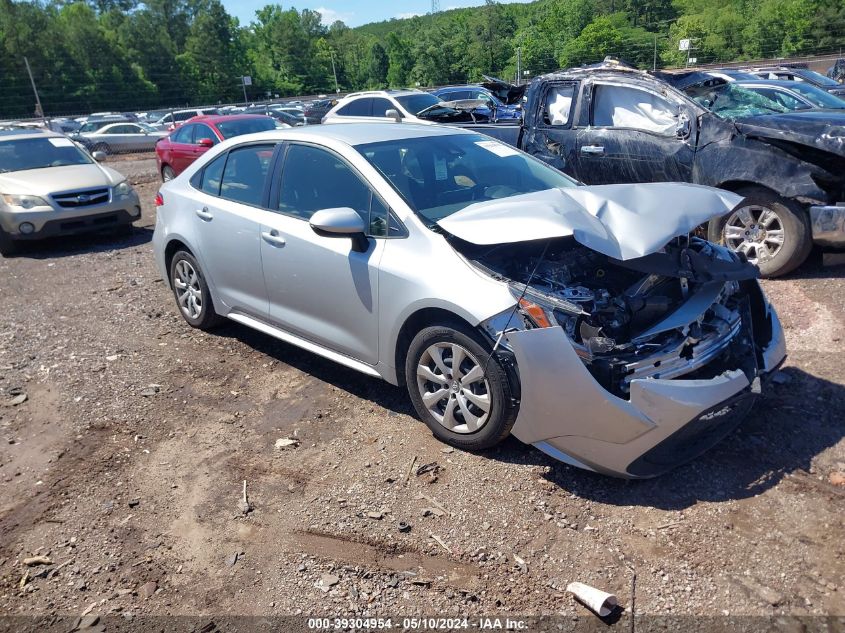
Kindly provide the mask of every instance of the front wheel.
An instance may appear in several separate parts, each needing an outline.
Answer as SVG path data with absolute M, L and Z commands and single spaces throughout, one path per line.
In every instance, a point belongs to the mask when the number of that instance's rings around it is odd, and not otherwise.
M 223 319 L 215 312 L 207 283 L 196 259 L 186 251 L 178 251 L 171 260 L 170 273 L 171 285 L 180 311 L 186 322 L 193 327 L 204 330 L 208 330 L 219 324 Z
M 0 255 L 4 256 L 10 256 L 16 254 L 18 251 L 18 243 L 1 228 L 0 229 Z
M 496 445 L 508 435 L 515 421 L 517 408 L 512 399 L 510 384 L 506 373 L 487 347 L 474 332 L 457 324 L 431 326 L 420 331 L 412 340 L 405 360 L 405 373 L 408 392 L 418 415 L 441 441 L 466 450 L 483 450 Z
M 763 277 L 775 277 L 787 274 L 802 264 L 812 249 L 812 237 L 808 214 L 793 201 L 779 196 L 764 189 L 750 188 L 736 192 L 746 197 L 734 210 L 725 216 L 711 221 L 708 226 L 708 239 L 725 245 L 737 252 L 744 254 L 748 261 L 758 266 Z

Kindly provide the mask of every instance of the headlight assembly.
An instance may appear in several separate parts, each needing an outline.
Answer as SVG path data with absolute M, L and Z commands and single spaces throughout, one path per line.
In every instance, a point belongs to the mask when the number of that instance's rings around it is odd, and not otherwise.
M 117 185 L 115 186 L 114 191 L 116 197 L 122 198 L 127 197 L 131 194 L 133 190 L 130 184 L 126 181 L 122 181 Z
M 29 195 L 11 194 L 0 194 L 5 204 L 13 210 L 32 210 L 41 207 L 50 207 L 50 205 L 41 197 Z

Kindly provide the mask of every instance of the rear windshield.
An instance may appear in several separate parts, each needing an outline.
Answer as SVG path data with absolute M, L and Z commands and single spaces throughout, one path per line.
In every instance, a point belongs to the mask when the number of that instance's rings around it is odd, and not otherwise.
M 217 128 L 225 139 L 241 135 L 272 130 L 276 128 L 275 122 L 269 117 L 249 119 L 237 119 L 226 121 L 222 121 L 215 124 Z
M 0 141 L 0 173 L 73 165 L 92 164 L 92 159 L 69 139 L 62 137 L 41 138 Z

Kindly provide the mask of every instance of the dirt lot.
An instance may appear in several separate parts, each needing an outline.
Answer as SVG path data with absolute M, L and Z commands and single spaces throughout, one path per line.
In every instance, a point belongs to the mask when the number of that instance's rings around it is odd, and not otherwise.
M 637 482 L 615 480 L 566 467 L 513 440 L 482 456 L 440 445 L 413 415 L 404 392 L 232 323 L 209 335 L 186 327 L 154 266 L 151 246 L 156 182 L 152 160 L 124 159 L 113 164 L 133 179 L 146 206 L 134 238 L 100 236 L 38 244 L 0 266 L 0 613 L 75 617 L 93 605 L 92 614 L 152 614 L 475 615 L 586 614 L 563 590 L 574 579 L 614 591 L 629 609 L 634 572 L 636 613 L 713 615 L 845 614 L 845 487 L 836 485 L 836 471 L 845 471 L 845 266 L 824 266 L 820 257 L 789 278 L 765 283 L 785 325 L 790 355 L 777 384 L 746 423 L 707 455 L 661 479 Z M 24 557 L 47 555 L 52 564 L 26 567 Z M 253 509 L 245 516 L 240 508 L 244 480 Z M 274 448 L 280 438 L 298 438 L 298 447 Z M 438 472 L 416 475 L 416 467 L 434 462 Z

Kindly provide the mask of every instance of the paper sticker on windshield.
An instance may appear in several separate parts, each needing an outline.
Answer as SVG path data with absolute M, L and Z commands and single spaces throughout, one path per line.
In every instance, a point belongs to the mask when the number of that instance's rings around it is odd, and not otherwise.
M 439 157 L 434 157 L 434 165 L 435 177 L 437 181 L 441 181 L 446 180 L 448 176 L 447 171 L 447 162 L 445 158 Z
M 48 140 L 53 146 L 58 147 L 71 147 L 75 144 L 69 139 L 65 138 L 48 138 Z
M 506 157 L 518 155 L 518 151 L 511 147 L 502 143 L 492 140 L 478 141 L 475 144 L 486 149 L 491 152 L 501 157 Z

